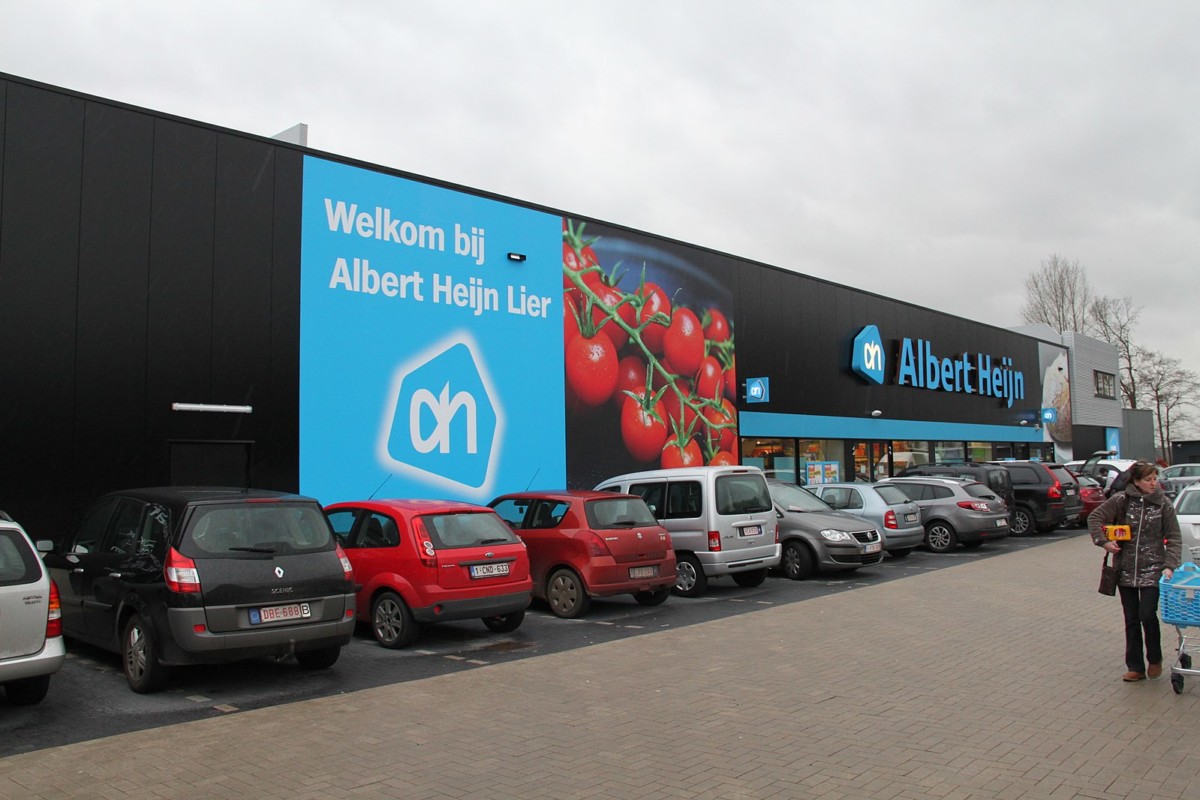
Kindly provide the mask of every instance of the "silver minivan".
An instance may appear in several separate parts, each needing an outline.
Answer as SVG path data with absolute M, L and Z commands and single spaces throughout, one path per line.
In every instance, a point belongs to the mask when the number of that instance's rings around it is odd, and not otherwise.
M 30 539 L 19 525 L 0 512 L 0 681 L 11 704 L 18 705 L 36 704 L 46 696 L 51 676 L 64 664 L 65 650 L 61 630 L 61 615 L 59 595 Z
M 677 560 L 677 580 L 673 591 L 680 596 L 697 597 L 705 592 L 708 580 L 728 575 L 741 587 L 759 586 L 766 578 L 769 569 L 780 565 L 780 551 L 778 523 L 764 474 L 756 467 L 726 465 L 652 470 L 615 476 L 599 483 L 595 489 L 633 494 L 642 497 L 659 521 L 670 533 Z

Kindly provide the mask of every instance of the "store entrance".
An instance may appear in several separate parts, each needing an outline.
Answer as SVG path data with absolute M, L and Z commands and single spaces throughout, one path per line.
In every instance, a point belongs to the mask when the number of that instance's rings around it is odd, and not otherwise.
M 889 441 L 860 441 L 850 443 L 849 451 L 853 458 L 853 480 L 864 481 L 875 481 L 889 476 L 888 467 L 888 455 Z

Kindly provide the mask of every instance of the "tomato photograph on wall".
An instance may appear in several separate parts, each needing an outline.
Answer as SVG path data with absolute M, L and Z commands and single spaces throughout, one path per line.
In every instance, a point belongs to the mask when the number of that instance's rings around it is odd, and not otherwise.
M 562 219 L 564 360 L 568 475 L 571 485 L 590 486 L 612 474 L 639 469 L 737 463 L 737 384 L 732 280 L 734 267 L 702 253 L 595 223 Z

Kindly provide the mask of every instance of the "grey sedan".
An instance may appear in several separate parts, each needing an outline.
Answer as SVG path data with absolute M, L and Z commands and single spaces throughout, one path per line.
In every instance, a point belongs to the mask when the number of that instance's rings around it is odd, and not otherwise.
M 896 487 L 883 483 L 833 483 L 809 486 L 810 490 L 834 509 L 855 515 L 871 522 L 883 535 L 885 550 L 891 555 L 898 558 L 906 556 L 923 542 L 925 531 L 921 522 L 919 506 Z
M 988 487 L 976 481 L 951 478 L 935 478 L 898 477 L 886 479 L 884 483 L 896 486 L 920 507 L 922 522 L 925 528 L 925 546 L 935 553 L 946 553 L 959 544 L 966 548 L 975 548 L 984 542 L 1000 539 L 1009 535 L 1008 511 L 1004 502 Z
M 834 510 L 803 487 L 770 478 L 767 482 L 779 522 L 779 539 L 782 549 L 781 568 L 786 577 L 796 580 L 808 578 L 818 571 L 848 570 L 880 563 L 883 557 L 882 537 L 872 524 L 858 517 Z

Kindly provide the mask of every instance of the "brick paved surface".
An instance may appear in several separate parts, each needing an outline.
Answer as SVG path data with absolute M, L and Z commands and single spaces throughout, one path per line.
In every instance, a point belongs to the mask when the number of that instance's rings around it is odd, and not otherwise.
M 433 798 L 982 798 L 1200 798 L 1196 756 L 1200 716 L 1200 679 L 1175 696 L 1167 679 L 1124 685 L 1119 602 L 1095 592 L 1100 552 L 1079 536 L 914 577 L 695 626 L 418 681 L 13 756 L 0 761 L 0 798 L 290 798 L 360 797 Z M 1174 647 L 1175 629 L 1164 625 L 1164 644 Z

